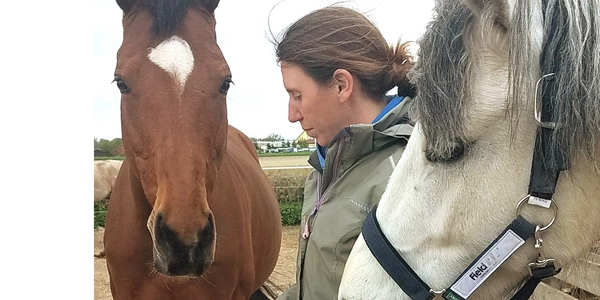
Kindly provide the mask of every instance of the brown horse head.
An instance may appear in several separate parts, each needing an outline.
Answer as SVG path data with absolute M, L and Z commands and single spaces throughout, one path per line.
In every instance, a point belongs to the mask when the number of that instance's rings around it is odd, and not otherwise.
M 176 276 L 201 276 L 214 260 L 215 244 L 215 222 L 207 200 L 212 191 L 226 145 L 227 129 L 226 93 L 231 82 L 230 70 L 216 42 L 214 11 L 219 1 L 199 0 L 117 0 L 118 5 L 123 9 L 123 42 L 117 54 L 117 63 L 114 80 L 121 92 L 121 115 L 123 144 L 127 161 L 140 184 L 145 196 L 152 209 L 147 225 L 153 240 L 154 260 L 156 270 L 162 274 Z

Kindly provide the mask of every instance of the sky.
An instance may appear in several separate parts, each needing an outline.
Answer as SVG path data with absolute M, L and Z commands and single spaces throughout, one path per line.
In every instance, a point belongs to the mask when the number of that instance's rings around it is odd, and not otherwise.
M 217 41 L 231 69 L 234 83 L 229 90 L 227 98 L 229 123 L 250 137 L 263 138 L 272 133 L 278 134 L 287 139 L 295 139 L 303 132 L 299 123 L 291 123 L 287 120 L 288 96 L 282 84 L 280 68 L 275 61 L 274 49 L 268 38 L 270 29 L 276 35 L 296 20 L 314 10 L 340 1 L 308 0 L 286 0 L 277 5 L 280 0 L 265 0 L 257 1 L 231 0 L 221 2 L 215 12 Z M 95 77 L 93 83 L 94 138 L 110 140 L 121 137 L 120 118 L 120 94 L 115 84 L 111 83 L 116 63 L 116 53 L 122 41 L 121 11 L 115 1 L 103 0 L 94 0 L 94 14 L 93 25 Z M 367 15 L 378 27 L 388 42 L 393 45 L 400 38 L 404 41 L 415 41 L 424 32 L 426 24 L 431 18 L 433 0 L 356 0 L 344 1 L 342 5 L 353 8 Z

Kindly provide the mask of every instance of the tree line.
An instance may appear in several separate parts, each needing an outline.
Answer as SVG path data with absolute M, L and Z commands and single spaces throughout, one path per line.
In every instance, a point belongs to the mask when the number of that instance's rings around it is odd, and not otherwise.
M 94 148 L 95 152 L 94 156 L 124 156 L 122 142 L 122 138 L 115 138 L 111 140 L 94 138 Z M 286 141 L 280 134 L 272 133 L 264 138 L 250 138 L 258 152 L 260 148 L 257 142 L 259 141 L 276 142 L 282 142 L 283 147 L 302 148 L 308 148 L 308 143 L 303 140 L 297 142 L 295 141 Z M 267 148 L 277 148 L 272 144 L 267 144 Z
M 94 156 L 124 156 L 124 153 L 122 145 L 122 138 L 116 138 L 111 140 L 94 138 Z

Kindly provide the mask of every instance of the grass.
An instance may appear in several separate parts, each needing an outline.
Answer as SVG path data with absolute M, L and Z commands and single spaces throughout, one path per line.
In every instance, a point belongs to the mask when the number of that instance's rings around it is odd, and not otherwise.
M 296 225 L 300 225 L 301 219 L 302 203 L 280 203 L 281 219 L 283 227 L 284 226 Z
M 94 229 L 95 229 L 99 227 L 104 227 L 105 223 L 106 216 L 106 212 L 108 208 L 108 204 L 109 200 L 105 199 L 94 204 Z

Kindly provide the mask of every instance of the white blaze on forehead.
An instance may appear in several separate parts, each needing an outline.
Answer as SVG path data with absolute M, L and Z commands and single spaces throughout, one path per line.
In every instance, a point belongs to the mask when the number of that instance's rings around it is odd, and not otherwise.
M 192 71 L 194 60 L 193 54 L 189 45 L 186 41 L 177 36 L 172 36 L 172 37 L 164 41 L 150 51 L 148 56 L 150 60 L 168 73 L 179 85 L 182 92 L 188 78 Z

